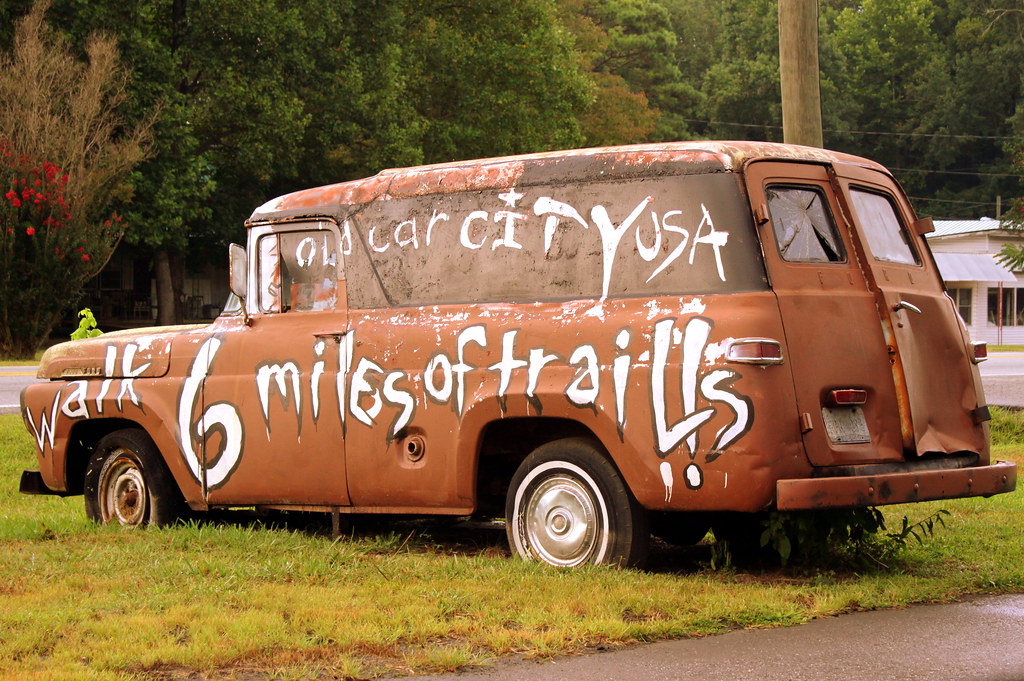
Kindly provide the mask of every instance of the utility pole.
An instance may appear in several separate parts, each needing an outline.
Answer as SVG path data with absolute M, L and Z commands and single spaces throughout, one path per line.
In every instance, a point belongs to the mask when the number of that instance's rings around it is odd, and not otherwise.
M 819 79 L 817 0 L 778 0 L 780 72 L 784 142 L 817 147 L 823 147 Z

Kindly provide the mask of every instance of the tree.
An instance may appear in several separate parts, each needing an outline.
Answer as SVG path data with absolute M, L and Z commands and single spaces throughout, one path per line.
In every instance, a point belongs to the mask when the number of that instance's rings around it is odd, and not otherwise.
M 1021 96 L 1021 42 L 1010 22 L 997 21 L 989 10 L 1001 0 L 866 0 L 857 3 L 828 0 L 824 13 L 833 48 L 840 53 L 844 71 L 836 77 L 846 110 L 845 121 L 833 121 L 833 127 L 857 132 L 827 134 L 828 145 L 873 158 L 889 166 L 924 212 L 945 217 L 976 217 L 994 214 L 996 196 L 1019 193 L 1019 183 L 1012 176 L 1012 156 L 1006 152 L 1008 138 L 1014 136 L 1013 115 Z
M 574 37 L 579 61 L 593 82 L 594 98 L 580 118 L 587 145 L 605 145 L 660 140 L 684 139 L 690 136 L 689 128 L 679 114 L 696 96 L 696 90 L 685 81 L 677 64 L 679 43 L 672 16 L 663 0 L 559 0 L 560 12 L 564 24 Z
M 577 117 L 587 104 L 590 85 L 581 73 L 568 36 L 562 31 L 552 0 L 480 0 L 470 3 L 452 3 L 445 0 L 405 0 L 403 13 L 407 17 L 401 33 L 404 73 L 402 94 L 412 105 L 422 123 L 421 149 L 427 163 L 579 146 L 583 141 Z
M 119 3 L 66 0 L 57 7 L 63 29 L 78 40 L 99 25 L 110 27 L 121 39 L 126 60 L 132 64 L 131 105 L 135 117 L 143 117 L 156 106 L 162 111 L 153 129 L 155 153 L 137 169 L 137 196 L 125 216 L 135 227 L 126 238 L 153 261 L 160 324 L 181 322 L 185 260 L 198 264 L 222 257 L 226 241 L 243 237 L 242 220 L 263 200 L 276 178 L 295 174 L 311 120 L 301 86 L 322 73 L 314 57 L 318 51 L 328 58 L 344 45 L 317 31 L 313 17 L 328 24 L 349 5 L 343 2 L 328 3 L 333 12 L 311 13 L 285 2 L 228 0 Z
M 115 40 L 95 34 L 85 44 L 86 63 L 76 60 L 65 41 L 51 31 L 43 20 L 49 3 L 40 0 L 17 26 L 12 51 L 0 55 L 0 187 L 5 191 L 0 203 L 0 355 L 30 358 L 63 314 L 76 305 L 82 284 L 102 268 L 125 230 L 125 223 L 111 207 L 130 198 L 129 172 L 144 156 L 149 129 L 145 119 L 129 130 L 122 127 L 119 109 L 125 99 L 125 76 L 120 68 Z
M 660 0 L 669 10 L 673 27 L 679 38 L 676 63 L 691 93 L 674 108 L 676 118 L 684 121 L 695 137 L 722 139 L 781 139 L 781 115 L 778 61 L 777 6 L 775 0 L 722 0 L 712 3 L 695 0 Z
M 555 19 L 552 0 L 486 1 L 455 4 L 433 0 L 190 0 L 119 2 L 108 0 L 57 0 L 60 25 L 77 40 L 100 25 L 117 32 L 132 68 L 131 107 L 138 117 L 159 105 L 162 113 L 154 128 L 154 154 L 137 170 L 135 200 L 125 214 L 135 227 L 126 238 L 154 257 L 158 286 L 158 322 L 179 321 L 183 264 L 221 259 L 227 241 L 243 238 L 242 224 L 253 208 L 272 196 L 304 187 L 362 177 L 386 167 L 576 145 L 581 141 L 576 114 L 586 106 L 588 83 L 572 60 L 571 44 Z

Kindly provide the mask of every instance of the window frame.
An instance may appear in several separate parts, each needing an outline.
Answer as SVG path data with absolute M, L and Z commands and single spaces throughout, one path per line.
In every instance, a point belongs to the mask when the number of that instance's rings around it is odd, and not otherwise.
M 336 312 L 347 307 L 347 301 L 344 296 L 345 266 L 340 229 L 334 219 L 324 218 L 312 219 L 307 218 L 297 221 L 256 223 L 250 225 L 248 240 L 250 257 L 248 274 L 249 280 L 246 306 L 251 314 L 286 314 L 292 312 Z M 269 237 L 277 244 L 277 262 L 275 268 L 279 289 L 283 288 L 281 278 L 283 274 L 282 261 L 280 254 L 282 236 L 300 233 L 319 234 L 329 232 L 334 241 L 334 248 L 338 257 L 333 264 L 337 296 L 333 306 L 322 309 L 295 309 L 284 304 L 286 296 L 282 290 L 278 290 L 276 304 L 267 302 L 263 283 L 264 255 L 262 248 L 263 240 Z
M 1024 287 L 1002 286 L 1003 296 L 1002 304 L 1003 318 L 1002 328 L 1024 326 Z M 988 287 L 987 293 L 986 320 L 987 324 L 993 326 L 1000 326 L 998 322 L 998 295 L 999 287 Z M 995 309 L 996 314 L 992 315 Z M 1010 316 L 1010 321 L 1006 320 Z
M 764 188 L 764 193 L 770 220 L 772 225 L 772 236 L 776 250 L 781 260 L 789 264 L 822 266 L 827 265 L 840 265 L 849 263 L 849 256 L 847 246 L 843 238 L 841 230 L 829 203 L 828 194 L 824 187 L 811 183 L 789 182 L 767 183 Z M 828 221 L 832 238 L 839 248 L 838 259 L 791 258 L 787 254 L 783 247 L 782 238 L 786 233 L 780 233 L 780 227 L 784 227 L 785 223 L 773 209 L 773 193 L 780 189 L 786 189 L 813 193 L 819 200 L 824 216 Z M 811 223 L 812 230 L 817 236 L 820 245 L 821 239 L 821 232 Z
M 953 301 L 955 309 L 966 325 L 971 326 L 973 317 L 974 307 L 973 303 L 974 289 L 967 287 L 949 287 L 947 290 Z M 966 317 L 964 312 L 966 309 Z

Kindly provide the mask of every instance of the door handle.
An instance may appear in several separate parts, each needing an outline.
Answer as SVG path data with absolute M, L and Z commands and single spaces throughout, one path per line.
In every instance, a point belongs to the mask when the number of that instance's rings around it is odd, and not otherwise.
M 922 310 L 917 306 L 905 301 L 901 301 L 894 305 L 892 309 L 895 311 L 899 311 L 903 309 L 919 314 L 923 314 Z

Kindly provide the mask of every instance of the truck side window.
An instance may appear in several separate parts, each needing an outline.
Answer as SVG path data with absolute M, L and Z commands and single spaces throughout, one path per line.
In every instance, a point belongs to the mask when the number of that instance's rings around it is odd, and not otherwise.
M 285 232 L 263 236 L 259 242 L 260 309 L 264 312 L 315 311 L 336 309 L 337 303 L 339 254 L 336 234 L 327 230 Z
M 282 311 L 281 302 L 281 285 L 278 235 L 271 234 L 260 238 L 258 249 L 259 301 L 259 308 L 261 312 L 278 312 Z
M 851 199 L 856 216 L 866 236 L 872 254 L 876 260 L 900 264 L 917 265 L 921 263 L 910 245 L 906 231 L 902 225 L 891 199 L 883 194 L 851 188 Z
M 774 231 L 781 257 L 789 262 L 844 262 L 846 258 L 844 246 L 833 221 L 823 192 L 815 187 L 771 186 L 766 191 Z

